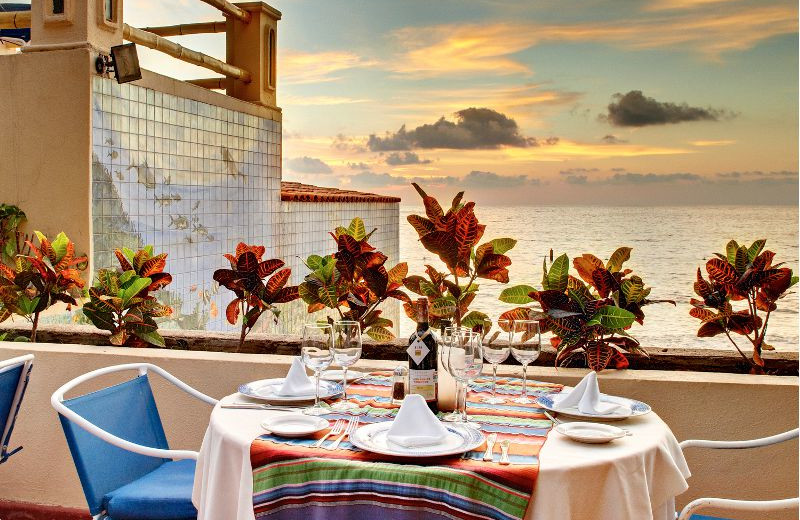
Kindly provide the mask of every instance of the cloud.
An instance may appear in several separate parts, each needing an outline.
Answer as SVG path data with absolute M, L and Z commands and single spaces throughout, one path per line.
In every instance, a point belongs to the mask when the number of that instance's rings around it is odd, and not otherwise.
M 352 162 L 348 162 L 347 165 L 351 170 L 367 170 L 371 169 L 369 165 L 363 162 L 358 162 L 354 163 Z
M 697 141 L 692 141 L 688 144 L 699 147 L 703 147 L 726 146 L 731 145 L 737 142 L 734 140 L 695 140 Z
M 585 175 L 570 175 L 566 177 L 566 183 L 574 185 L 583 185 L 588 183 L 588 177 Z
M 632 90 L 625 94 L 618 93 L 613 95 L 613 101 L 607 106 L 608 113 L 600 117 L 607 120 L 613 125 L 627 127 L 639 127 L 653 125 L 673 124 L 682 122 L 703 121 L 716 121 L 727 114 L 726 111 L 710 108 L 692 107 L 685 103 L 678 104 L 669 102 L 661 102 L 649 97 L 644 96 L 640 90 Z
M 363 153 L 368 151 L 361 141 L 356 138 L 339 133 L 334 137 L 331 143 L 331 148 L 341 152 Z
M 354 98 L 342 96 L 323 96 L 325 95 L 315 96 L 283 95 L 280 100 L 284 106 L 290 105 L 297 106 L 317 106 L 340 105 L 370 102 L 370 99 L 362 98 Z
M 366 146 L 372 151 L 404 151 L 418 148 L 427 149 L 441 148 L 454 149 L 494 149 L 506 146 L 513 147 L 526 147 L 537 146 L 541 143 L 534 138 L 523 136 L 515 120 L 490 108 L 472 108 L 456 111 L 457 122 L 448 121 L 443 117 L 434 123 L 419 126 L 412 130 L 407 130 L 404 124 L 396 133 L 387 133 L 383 138 L 371 133 Z M 556 143 L 551 138 L 544 142 L 549 145 Z
M 291 84 L 303 84 L 335 81 L 341 78 L 339 73 L 347 70 L 372 66 L 376 63 L 363 58 L 355 53 L 343 51 L 309 52 L 304 52 L 293 50 L 285 50 L 280 53 L 279 60 L 280 82 Z
M 723 179 L 782 179 L 797 180 L 798 172 L 785 170 L 765 172 L 763 171 L 756 170 L 754 171 L 747 171 L 717 172 L 716 177 Z
M 584 175 L 588 173 L 595 173 L 601 170 L 598 168 L 570 168 L 568 169 L 560 170 L 558 174 L 565 176 Z
M 616 173 L 605 181 L 616 184 L 649 184 L 658 183 L 679 182 L 686 181 L 690 182 L 699 181 L 703 179 L 700 175 L 692 173 L 668 173 L 664 174 L 650 173 L 643 174 L 639 173 Z
M 623 140 L 612 134 L 606 134 L 601 140 L 606 143 L 611 144 L 623 144 L 628 142 L 627 140 Z
M 415 152 L 405 152 L 401 153 L 397 152 L 393 152 L 386 157 L 385 162 L 389 165 L 396 166 L 403 165 L 407 165 L 428 164 L 432 162 L 430 159 L 421 159 Z
M 525 175 L 500 175 L 493 172 L 474 170 L 462 177 L 454 176 L 408 177 L 386 173 L 364 172 L 349 177 L 351 185 L 363 188 L 374 188 L 396 186 L 407 186 L 414 182 L 429 186 L 434 185 L 439 186 L 443 185 L 466 189 L 470 188 L 479 189 L 498 189 L 541 185 L 541 180 Z
M 315 174 L 328 174 L 333 172 L 332 168 L 322 160 L 306 156 L 290 159 L 286 161 L 286 168 L 296 173 Z

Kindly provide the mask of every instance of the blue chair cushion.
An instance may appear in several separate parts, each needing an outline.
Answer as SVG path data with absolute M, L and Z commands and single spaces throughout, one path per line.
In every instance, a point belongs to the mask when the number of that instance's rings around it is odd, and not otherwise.
M 716 517 L 701 515 L 692 515 L 689 520 L 729 520 L 720 517 Z
M 191 497 L 196 463 L 191 459 L 176 461 L 168 461 L 149 473 L 105 495 L 103 499 L 103 506 L 111 520 L 196 520 L 197 512 L 191 501 Z

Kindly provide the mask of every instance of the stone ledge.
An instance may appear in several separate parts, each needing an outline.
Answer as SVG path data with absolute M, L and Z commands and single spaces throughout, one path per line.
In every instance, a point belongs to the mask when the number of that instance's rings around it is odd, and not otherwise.
M 699 349 L 644 347 L 649 356 L 629 355 L 630 368 L 636 370 L 687 371 L 733 373 L 747 373 L 748 369 L 736 352 L 718 349 Z M 219 352 L 237 352 L 238 333 L 229 332 L 171 330 L 161 330 L 168 349 Z M 109 346 L 108 333 L 86 325 L 42 325 L 36 335 L 41 343 L 65 343 L 102 346 Z M 300 336 L 251 333 L 240 352 L 244 354 L 266 354 L 295 355 L 299 353 Z M 405 360 L 407 343 L 400 339 L 390 343 L 383 344 L 368 340 L 364 340 L 363 355 L 364 359 L 391 360 Z M 785 376 L 798 376 L 798 352 L 765 352 L 763 357 L 771 374 Z M 541 366 L 553 366 L 556 351 L 552 348 L 544 345 L 541 355 L 534 365 Z M 0 325 L 0 331 L 9 330 L 24 334 L 29 330 L 28 324 L 7 323 Z M 511 358 L 506 364 L 517 364 Z

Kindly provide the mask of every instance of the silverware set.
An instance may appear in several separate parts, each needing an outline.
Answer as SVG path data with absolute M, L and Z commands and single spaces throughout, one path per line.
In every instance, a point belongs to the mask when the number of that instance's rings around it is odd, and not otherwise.
M 342 419 L 337 420 L 334 425 L 325 435 L 311 446 L 315 448 L 322 448 L 330 450 L 335 450 L 343 440 L 354 432 L 358 426 L 359 422 L 355 416 L 346 421 Z M 324 442 L 330 437 L 336 437 L 327 447 L 323 446 Z

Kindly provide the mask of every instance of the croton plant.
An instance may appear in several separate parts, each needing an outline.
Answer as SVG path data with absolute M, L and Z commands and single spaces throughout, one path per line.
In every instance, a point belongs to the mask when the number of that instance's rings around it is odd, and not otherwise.
M 224 254 L 232 268 L 215 270 L 213 279 L 233 292 L 235 297 L 226 307 L 226 317 L 229 323 L 236 325 L 241 316 L 241 327 L 239 349 L 243 346 L 244 340 L 262 315 L 268 311 L 273 315 L 276 322 L 281 310 L 276 305 L 293 301 L 299 298 L 298 286 L 286 286 L 291 274 L 291 269 L 283 268 L 284 262 L 279 259 L 262 260 L 266 247 L 238 243 L 234 255 Z
M 57 302 L 66 303 L 68 309 L 77 304 L 76 298 L 80 297 L 84 284 L 80 273 L 88 267 L 87 256 L 76 256 L 74 243 L 61 231 L 52 242 L 43 234 L 37 230 L 35 234 L 39 242 L 38 248 L 30 239 L 25 242 L 25 254 L 17 254 L 13 266 L 0 264 L 0 322 L 6 320 L 13 314 L 21 316 L 32 322 L 30 340 L 35 341 L 41 313 Z
M 630 258 L 631 248 L 623 246 L 614 252 L 606 263 L 590 253 L 573 259 L 573 266 L 579 277 L 569 275 L 570 262 L 566 253 L 554 259 L 548 269 L 546 259 L 543 264 L 542 290 L 538 290 L 526 285 L 511 287 L 501 293 L 500 299 L 506 303 L 521 304 L 540 303 L 542 312 L 533 312 L 529 307 L 518 307 L 502 314 L 499 319 L 539 319 L 541 332 L 553 332 L 552 344 L 557 351 L 556 364 L 566 364 L 576 356 L 584 356 L 588 367 L 599 372 L 613 362 L 616 369 L 629 366 L 625 353 L 647 354 L 627 331 L 635 321 L 642 325 L 645 317 L 642 308 L 649 304 L 663 302 L 676 303 L 668 300 L 653 300 L 648 298 L 651 288 L 645 286 L 643 280 L 629 269 L 623 269 L 623 263 Z
M 114 250 L 120 265 L 120 269 L 102 269 L 98 271 L 94 285 L 89 290 L 89 301 L 84 304 L 82 313 L 97 327 L 111 332 L 110 341 L 112 345 L 131 347 L 145 347 L 150 345 L 165 347 L 164 339 L 158 332 L 158 325 L 154 319 L 171 316 L 173 308 L 162 304 L 152 293 L 167 286 L 172 280 L 171 274 L 165 272 L 167 253 L 153 255 L 153 247 L 149 245 L 135 252 L 127 248 Z
M 775 253 L 764 249 L 766 239 L 755 240 L 749 247 L 732 240 L 728 243 L 724 254 L 715 253 L 715 257 L 706 262 L 707 281 L 698 267 L 694 291 L 701 299 L 692 298 L 690 315 L 703 321 L 697 333 L 697 337 L 712 337 L 724 333 L 750 367 L 752 373 L 763 373 L 765 364 L 762 355 L 762 351 L 775 349 L 765 341 L 769 317 L 777 308 L 777 301 L 785 296 L 787 290 L 798 282 L 798 277 L 794 276 L 792 270 L 781 263 L 773 264 Z M 752 356 L 748 357 L 735 342 L 731 333 L 746 337 L 752 346 Z M 747 305 L 745 309 L 735 310 L 731 302 L 741 302 Z
M 305 262 L 310 271 L 299 287 L 299 294 L 306 304 L 309 314 L 331 308 L 341 319 L 358 321 L 364 333 L 377 341 L 388 341 L 394 338 L 392 321 L 381 316 L 382 311 L 378 307 L 390 297 L 407 303 L 411 300 L 401 289 L 402 281 L 409 271 L 406 263 L 400 263 L 387 270 L 385 263 L 388 257 L 369 244 L 368 240 L 375 231 L 367 233 L 363 220 L 355 217 L 347 228 L 339 226 L 331 234 L 337 245 L 337 252 L 327 256 L 311 255 Z
M 446 214 L 438 201 L 426 193 L 417 183 L 412 184 L 422 198 L 427 216 L 409 215 L 407 219 L 417 232 L 422 245 L 429 251 L 437 255 L 447 268 L 447 273 L 441 273 L 431 266 L 426 266 L 427 278 L 417 275 L 406 277 L 403 281 L 407 290 L 431 299 L 430 314 L 433 327 L 438 327 L 441 320 L 447 319 L 460 326 L 473 328 L 483 324 L 489 318 L 483 313 L 469 310 L 469 306 L 475 298 L 479 288 L 475 281 L 479 279 L 493 280 L 502 283 L 508 283 L 511 260 L 505 254 L 516 245 L 516 240 L 505 238 L 491 240 L 478 245 L 484 234 L 486 226 L 479 222 L 474 212 L 475 202 L 462 202 L 464 192 L 458 192 Z M 415 314 L 407 301 L 404 306 L 407 315 L 413 319 Z

